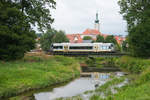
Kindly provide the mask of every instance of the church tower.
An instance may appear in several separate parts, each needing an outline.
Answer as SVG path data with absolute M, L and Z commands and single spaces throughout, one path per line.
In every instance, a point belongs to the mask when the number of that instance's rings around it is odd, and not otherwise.
M 100 31 L 100 25 L 98 15 L 98 13 L 96 13 L 96 17 L 95 24 L 95 29 L 99 31 Z

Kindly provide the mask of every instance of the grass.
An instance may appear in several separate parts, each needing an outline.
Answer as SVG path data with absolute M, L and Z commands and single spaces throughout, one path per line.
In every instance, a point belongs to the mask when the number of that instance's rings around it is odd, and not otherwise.
M 92 95 L 90 98 L 90 100 L 104 100 L 98 95 Z
M 115 97 L 112 97 L 116 99 L 115 100 L 150 100 L 150 89 L 149 91 L 150 84 L 148 81 L 147 83 L 143 83 L 143 84 L 137 86 L 135 85 L 131 85 L 127 87 L 126 88 L 121 90 L 120 92 L 113 96 Z M 113 100 L 115 99 L 111 99 Z
M 0 61 L 0 98 L 15 96 L 16 95 L 30 90 L 42 88 L 56 84 L 68 81 L 80 75 L 80 66 L 76 60 L 72 58 L 59 56 L 53 56 L 39 55 L 35 56 L 31 55 L 26 55 L 23 59 L 16 61 L 6 62 Z
M 131 83 L 119 89 L 118 90 L 117 94 L 111 95 L 113 94 L 109 94 L 106 98 L 102 99 L 94 99 L 97 100 L 150 100 L 150 88 L 149 90 L 150 84 L 150 60 L 148 59 L 137 58 L 126 56 L 124 56 L 120 58 L 115 61 L 115 64 L 125 71 L 129 72 L 130 74 L 128 78 L 129 78 L 130 82 Z M 107 88 L 107 82 L 104 86 L 106 85 Z M 103 90 L 105 91 L 105 87 L 104 88 Z
M 115 67 L 115 60 L 119 58 L 115 57 L 116 58 L 105 57 L 95 57 L 91 58 L 87 57 L 77 57 L 76 59 L 81 63 L 83 63 L 87 65 L 89 67 L 95 67 L 99 68 L 108 67 Z
M 108 90 L 113 86 L 118 84 L 124 81 L 125 79 L 125 77 L 120 77 L 122 78 L 115 78 L 110 81 L 109 81 L 101 86 L 94 91 L 98 92 L 102 92 Z

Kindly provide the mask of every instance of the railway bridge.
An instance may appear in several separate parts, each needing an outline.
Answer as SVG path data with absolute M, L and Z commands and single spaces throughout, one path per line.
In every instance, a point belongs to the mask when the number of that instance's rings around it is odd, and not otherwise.
M 92 53 L 86 52 L 88 53 L 84 52 L 85 53 L 81 52 L 76 53 L 78 52 L 56 52 L 58 53 L 53 53 L 53 55 L 61 55 L 75 57 L 120 57 L 125 55 L 129 55 L 127 53 L 115 52 L 90 52 Z

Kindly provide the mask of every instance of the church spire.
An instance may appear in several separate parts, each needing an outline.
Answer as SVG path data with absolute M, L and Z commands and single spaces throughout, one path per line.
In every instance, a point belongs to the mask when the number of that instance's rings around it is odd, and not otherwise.
M 95 23 L 99 23 L 98 14 L 97 12 L 96 14 L 96 18 Z
M 100 27 L 98 15 L 98 11 L 96 14 L 95 27 L 95 29 L 99 31 Z

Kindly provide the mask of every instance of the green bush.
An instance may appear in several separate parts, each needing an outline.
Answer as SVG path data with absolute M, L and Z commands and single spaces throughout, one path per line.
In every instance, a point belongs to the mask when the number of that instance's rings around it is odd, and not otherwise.
M 144 69 L 148 68 L 148 66 L 150 63 L 150 61 L 148 60 L 143 59 L 139 58 L 137 58 L 126 56 L 124 56 L 119 59 L 115 61 L 116 66 L 118 66 L 123 69 L 129 72 L 134 73 L 140 73 L 144 71 L 142 70 L 146 70 Z

